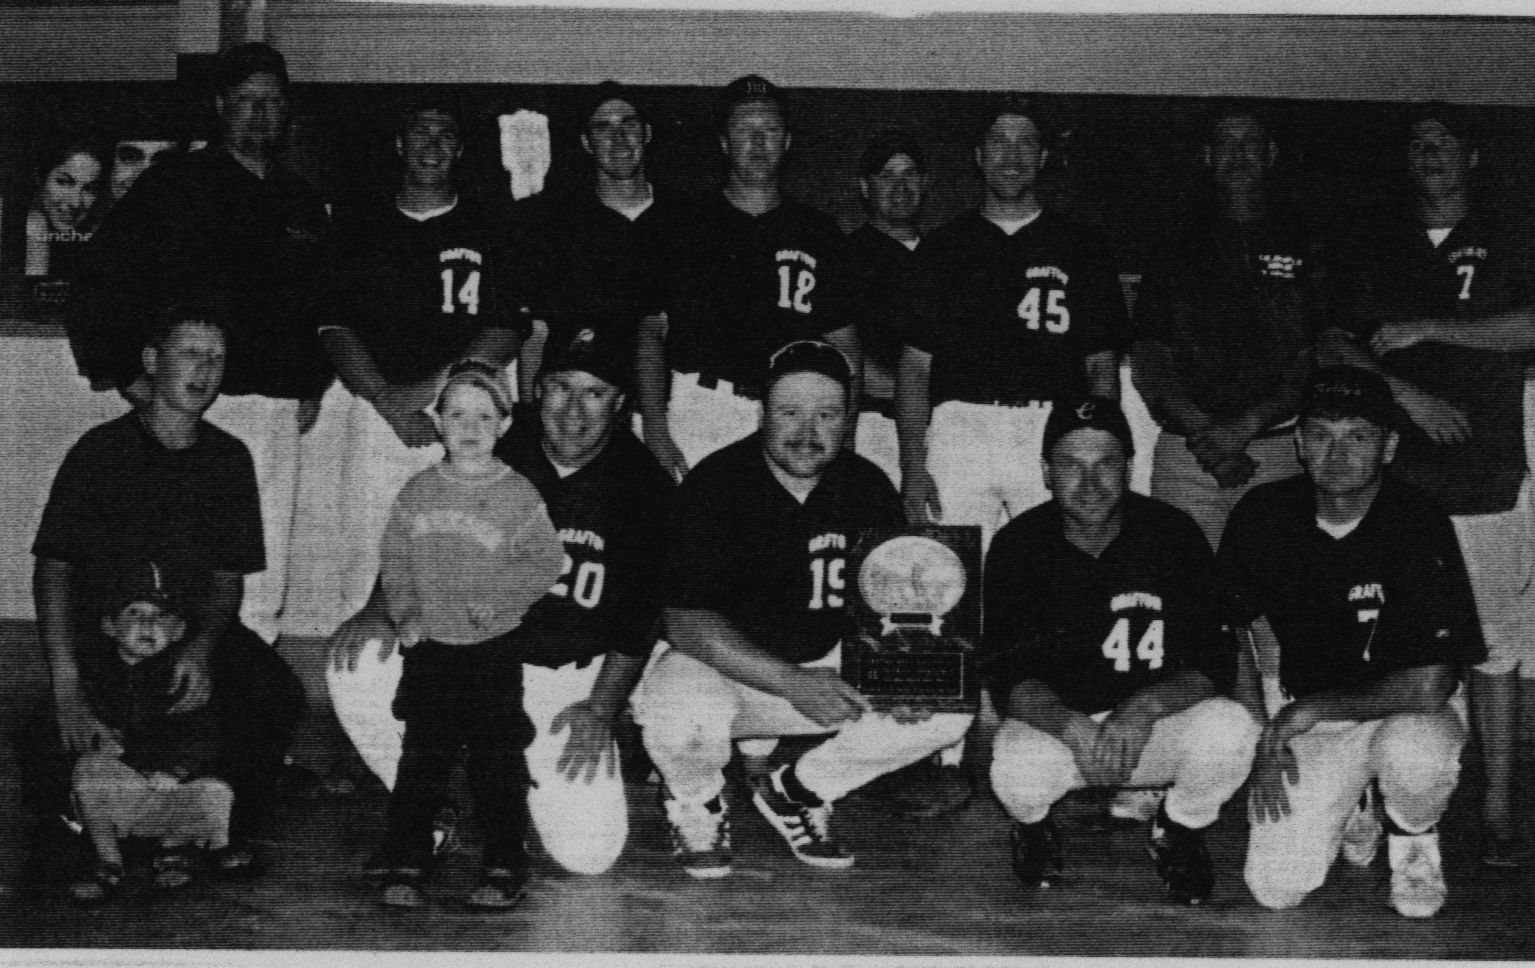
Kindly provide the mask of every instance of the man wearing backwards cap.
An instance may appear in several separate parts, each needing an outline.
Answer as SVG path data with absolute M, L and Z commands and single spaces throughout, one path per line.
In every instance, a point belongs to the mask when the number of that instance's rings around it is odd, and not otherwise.
M 907 333 L 898 375 L 897 396 L 903 491 L 908 520 L 981 526 L 985 543 L 1011 517 L 1045 500 L 1046 493 L 1033 460 L 1051 400 L 1089 392 L 1117 400 L 1119 392 L 1118 351 L 1128 328 L 1117 272 L 1100 239 L 1067 218 L 1041 209 L 1038 180 L 1047 157 L 1042 123 L 1036 106 L 1010 97 L 989 113 L 974 152 L 985 190 L 979 210 L 961 215 L 927 236 L 918 253 L 928 269 L 918 317 Z
M 1535 524 L 1525 442 L 1524 354 L 1535 345 L 1535 240 L 1526 226 L 1472 195 L 1471 176 L 1479 161 L 1477 133 L 1463 109 L 1439 103 L 1418 106 L 1410 116 L 1406 160 L 1413 190 L 1412 206 L 1383 220 L 1350 251 L 1336 317 L 1348 333 L 1334 333 L 1325 346 L 1334 360 L 1381 371 L 1411 422 L 1398 427 L 1402 439 L 1393 472 L 1420 487 L 1450 513 L 1470 572 L 1489 656 L 1470 678 L 1474 720 L 1485 756 L 1484 863 L 1505 867 L 1535 862 L 1535 849 L 1514 819 L 1511 788 L 1519 708 L 1535 704 Z
M 843 237 L 834 219 L 783 194 L 781 187 L 782 164 L 791 143 L 785 95 L 768 80 L 751 74 L 733 81 L 723 92 L 719 140 L 727 165 L 726 184 L 694 207 L 684 245 L 671 255 L 668 272 L 675 280 L 677 298 L 664 316 L 648 317 L 639 346 L 639 394 L 646 442 L 666 467 L 679 476 L 712 451 L 747 436 L 757 425 L 761 407 L 763 365 L 777 348 L 795 339 L 826 339 L 854 362 L 855 381 L 861 368 L 856 328 L 839 313 L 840 270 L 835 263 Z
M 1391 390 L 1381 376 L 1345 365 L 1318 368 L 1303 397 L 1295 440 L 1305 474 L 1252 489 L 1235 508 L 1225 530 L 1217 563 L 1236 603 L 1236 616 L 1260 653 L 1277 650 L 1281 691 L 1265 705 L 1257 701 L 1257 668 L 1250 655 L 1242 653 L 1239 692 L 1266 720 L 1249 783 L 1250 836 L 1244 878 L 1259 904 L 1276 910 L 1294 907 L 1323 883 L 1338 852 L 1357 867 L 1373 862 L 1384 825 L 1389 832 L 1390 905 L 1405 918 L 1435 915 L 1447 898 L 1436 827 L 1458 782 L 1460 752 L 1466 736 L 1463 704 L 1451 702 L 1460 669 L 1485 657 L 1475 604 L 1450 519 L 1433 501 L 1386 469 L 1400 443 Z
M 1150 828 L 1149 849 L 1172 899 L 1194 905 L 1209 900 L 1215 880 L 1202 834 L 1247 776 L 1259 728 L 1246 708 L 1217 694 L 1228 689 L 1235 669 L 1235 645 L 1220 616 L 1211 550 L 1189 515 L 1161 501 L 1127 492 L 1132 443 L 1128 423 L 1115 401 L 1091 395 L 1057 399 L 1043 432 L 1043 476 L 1054 499 L 1015 518 L 997 533 L 987 555 L 984 585 L 983 673 L 1003 721 L 996 737 L 991 774 L 993 788 L 1012 820 L 1011 845 L 1014 870 L 1026 888 L 1052 887 L 1063 879 L 1064 853 L 1049 811 L 1069 790 L 1090 786 L 1171 787 Z
M 627 840 L 627 808 L 612 727 L 656 638 L 671 479 L 622 422 L 632 367 L 625 344 L 611 335 L 583 329 L 562 346 L 549 347 L 537 387 L 539 421 L 519 421 L 496 446 L 496 455 L 539 488 L 565 550 L 566 566 L 551 592 L 533 604 L 508 639 L 523 653 L 524 706 L 537 732 L 527 752 L 529 771 L 537 784 L 529 790 L 529 813 L 546 852 L 567 871 L 599 874 L 615 863 Z M 391 784 L 400 758 L 401 725 L 389 708 L 400 665 L 388 619 L 376 598 L 333 637 L 328 682 L 340 721 L 371 767 Z
M 635 694 L 634 709 L 648 751 L 667 787 L 665 806 L 679 863 L 694 878 L 722 877 L 730 872 L 731 850 L 723 769 L 730 759 L 732 738 L 834 733 L 832 737 L 755 784 L 754 803 L 802 863 L 843 870 L 854 862 L 831 828 L 833 804 L 848 792 L 957 741 L 972 722 L 970 714 L 940 713 L 915 721 L 872 711 L 861 694 L 839 676 L 840 642 L 850 621 L 844 607 L 847 557 L 863 529 L 901 525 L 899 498 L 882 471 L 841 446 L 851 412 L 852 370 L 842 353 L 827 343 L 799 340 L 772 355 L 764 384 L 766 396 L 760 432 L 712 454 L 687 475 L 678 493 L 664 603 L 667 649 L 652 663 Z

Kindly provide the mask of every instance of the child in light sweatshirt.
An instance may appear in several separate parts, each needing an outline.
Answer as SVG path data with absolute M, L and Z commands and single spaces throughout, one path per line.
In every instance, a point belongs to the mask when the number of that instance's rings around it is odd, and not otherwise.
M 527 773 L 524 752 L 533 732 L 523 710 L 521 659 L 504 638 L 559 577 L 564 552 L 536 487 L 496 458 L 492 448 L 511 422 L 511 395 L 502 371 L 470 360 L 454 366 L 436 404 L 434 418 L 446 451 L 445 459 L 409 481 L 396 500 L 382 543 L 380 575 L 385 602 L 405 652 L 404 669 L 392 708 L 405 725 L 403 757 L 390 803 L 386 847 L 390 867 L 381 898 L 389 906 L 418 907 L 425 903 L 424 884 L 433 846 L 432 814 L 444 797 L 459 752 L 468 747 L 466 772 L 485 841 L 482 879 L 465 903 L 478 908 L 511 909 L 524 897 L 528 863 L 525 846 Z

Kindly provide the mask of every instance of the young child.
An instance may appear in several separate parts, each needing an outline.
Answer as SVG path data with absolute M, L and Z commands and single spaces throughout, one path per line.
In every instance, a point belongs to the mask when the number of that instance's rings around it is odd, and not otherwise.
M 172 715 L 168 712 L 178 697 L 171 691 L 178 646 L 187 630 L 182 603 L 170 592 L 160 566 L 140 561 L 107 580 L 97 640 L 89 644 L 80 657 L 81 687 L 94 715 L 113 731 L 116 748 L 98 748 L 79 756 L 72 771 L 71 794 L 74 809 L 96 852 L 95 866 L 71 886 L 71 894 L 79 903 L 92 904 L 107 900 L 124 877 L 120 837 L 156 838 L 160 848 L 154 860 L 154 884 L 163 889 L 183 888 L 193 880 L 185 845 L 225 850 L 234 793 L 222 780 L 200 775 L 218 753 L 217 717 L 206 707 L 196 712 Z
M 525 847 L 527 774 L 524 752 L 533 735 L 523 708 L 521 659 L 501 637 L 518 626 L 526 609 L 549 590 L 559 576 L 564 558 L 561 544 L 536 487 L 493 456 L 493 446 L 510 425 L 511 394 L 502 372 L 471 360 L 454 366 L 436 403 L 434 417 L 447 457 L 408 482 L 397 498 L 382 541 L 380 576 L 386 606 L 405 650 L 404 668 L 392 710 L 405 724 L 403 754 L 390 804 L 385 850 L 390 865 L 381 900 L 389 906 L 418 907 L 425 903 L 424 882 L 433 847 L 433 818 L 461 749 L 468 748 L 467 778 L 485 841 L 482 879 L 465 903 L 478 908 L 511 909 L 524 897 L 528 864 Z

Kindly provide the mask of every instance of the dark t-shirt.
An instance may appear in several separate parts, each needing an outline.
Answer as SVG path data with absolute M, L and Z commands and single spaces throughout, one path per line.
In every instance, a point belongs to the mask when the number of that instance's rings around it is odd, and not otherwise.
M 670 556 L 664 603 L 673 608 L 713 610 L 726 618 L 759 647 L 788 662 L 803 663 L 826 656 L 852 627 L 845 599 L 847 559 L 861 532 L 875 527 L 899 527 L 903 520 L 899 497 L 882 471 L 865 459 L 845 450 L 833 461 L 803 505 L 788 493 L 769 469 L 759 433 L 712 453 L 686 476 L 679 490 L 671 532 Z
M 333 308 L 329 316 L 317 322 L 351 328 L 369 349 L 382 375 L 390 383 L 408 383 L 422 378 L 459 358 L 485 328 L 524 328 L 527 324 L 525 308 L 532 274 L 525 252 L 507 238 L 508 229 L 473 201 L 462 199 L 449 212 L 423 221 L 406 216 L 393 204 L 339 220 Z
M 1045 212 L 1010 236 L 975 211 L 957 217 L 925 237 L 918 251 L 925 268 L 917 320 L 906 338 L 910 344 L 933 355 L 930 397 L 933 406 L 948 400 L 1019 403 L 1087 392 L 1084 357 L 1122 347 L 1128 337 L 1128 323 L 1117 271 L 1104 243 L 1083 227 L 1061 215 Z
M 760 386 L 770 355 L 792 340 L 819 337 L 846 324 L 837 315 L 836 255 L 844 239 L 835 221 L 820 211 L 785 197 L 773 210 L 757 216 L 742 212 L 717 191 L 696 203 L 687 214 L 686 238 L 672 267 L 676 304 L 669 316 L 668 354 L 673 370 L 698 372 L 749 387 Z
M 101 722 L 120 733 L 123 749 L 122 760 L 126 765 L 144 772 L 185 773 L 188 780 L 202 774 L 219 752 L 219 716 L 210 705 L 188 713 L 170 714 L 170 709 L 180 698 L 174 689 L 174 664 L 179 655 L 175 647 L 133 665 L 126 663 L 117 654 L 115 642 L 99 633 L 88 636 L 79 661 L 80 685 L 89 707 Z
M 1477 613 L 1453 526 L 1443 511 L 1419 490 L 1388 475 L 1370 510 L 1351 533 L 1337 540 L 1317 527 L 1313 488 L 1303 475 L 1255 488 L 1237 504 L 1224 533 L 1218 560 L 1221 574 L 1235 598 L 1242 622 L 1266 616 L 1280 645 L 1282 686 L 1296 698 L 1324 689 L 1363 687 L 1394 671 L 1431 664 L 1471 665 L 1486 656 Z
M 1024 680 L 1038 680 L 1056 693 L 1067 707 L 1089 715 L 1114 708 L 1140 690 L 1186 668 L 1204 672 L 1220 690 L 1229 689 L 1236 653 L 1215 589 L 1213 555 L 1201 531 L 1187 514 L 1152 498 L 1127 493 L 1121 532 L 1096 559 L 1070 543 L 1064 535 L 1062 513 L 1053 500 L 1011 520 L 993 539 L 985 564 L 983 671 L 996 703 L 1004 708 L 1012 688 Z
M 659 630 L 661 583 L 674 484 L 647 449 L 622 427 L 617 427 L 604 450 L 585 466 L 562 478 L 543 450 L 534 421 L 517 424 L 497 445 L 496 455 L 538 487 L 565 550 L 565 567 L 553 591 L 530 606 L 519 627 L 509 634 L 526 662 L 552 667 L 586 661 L 611 651 L 644 656 L 654 644 Z
M 170 302 L 217 297 L 230 329 L 223 393 L 287 398 L 318 397 L 332 379 L 316 330 L 328 275 L 330 218 L 320 197 L 306 181 L 280 167 L 259 179 L 223 149 L 210 148 L 152 166 L 112 210 L 92 240 L 80 271 L 79 298 L 70 315 L 71 337 L 82 372 L 94 382 L 128 383 L 141 372 L 140 351 L 159 311 Z
M 1472 318 L 1535 304 L 1535 249 L 1527 232 L 1475 211 L 1464 218 L 1436 248 L 1417 219 L 1405 214 L 1367 230 L 1348 250 L 1341 269 L 1333 322 L 1365 338 L 1386 322 L 1424 317 L 1441 319 Z M 1523 360 L 1517 355 L 1473 350 L 1436 343 L 1424 343 L 1386 355 L 1381 362 L 1392 372 L 1463 411 L 1471 423 L 1471 436 L 1460 444 L 1440 445 L 1404 416 L 1400 417 L 1401 442 L 1391 469 L 1403 479 L 1417 485 L 1454 515 L 1495 513 L 1513 508 L 1526 468 L 1523 432 Z
M 132 412 L 89 430 L 70 450 L 56 475 L 32 549 L 35 556 L 67 562 L 86 572 L 104 561 L 153 561 L 189 571 L 226 571 L 246 575 L 266 568 L 258 490 L 252 461 L 244 443 L 209 423 L 200 423 L 197 442 L 183 450 L 168 450 L 144 428 L 136 413 Z
M 844 267 L 844 286 L 840 294 L 844 301 L 843 319 L 857 326 L 864 352 L 869 359 L 891 370 L 897 366 L 903 340 L 902 336 L 918 287 L 919 258 L 916 251 L 871 225 L 865 224 L 845 238 L 841 262 Z
M 1220 219 L 1198 221 L 1155 254 L 1147 267 L 1136 303 L 1135 338 L 1163 344 L 1169 352 L 1164 368 L 1155 354 L 1137 355 L 1134 374 L 1144 396 L 1155 398 L 1158 384 L 1181 390 L 1202 410 L 1219 419 L 1237 416 L 1281 393 L 1298 395 L 1313 365 L 1313 344 L 1325 321 L 1321 253 L 1296 224 L 1271 218 L 1249 223 Z

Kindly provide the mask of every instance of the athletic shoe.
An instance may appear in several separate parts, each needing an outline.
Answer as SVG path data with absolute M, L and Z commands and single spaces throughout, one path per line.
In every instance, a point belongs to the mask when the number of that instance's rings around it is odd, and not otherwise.
M 915 820 L 932 820 L 953 814 L 967 806 L 974 796 L 974 783 L 968 771 L 961 765 L 944 765 L 934 756 L 880 778 L 865 788 L 865 798 L 880 808 L 898 817 Z
M 1434 916 L 1442 907 L 1447 898 L 1447 886 L 1442 872 L 1438 833 L 1432 830 L 1426 833 L 1415 835 L 1389 835 L 1388 851 L 1392 870 L 1390 904 L 1401 916 L 1411 918 L 1426 918 Z
M 1188 905 L 1198 905 L 1208 901 L 1213 891 L 1213 869 L 1202 831 L 1190 828 L 1170 820 L 1163 804 L 1150 826 L 1148 841 L 1148 852 L 1155 862 L 1168 893 L 1175 902 Z
M 1357 806 L 1344 825 L 1342 832 L 1341 854 L 1348 863 L 1357 867 L 1368 867 L 1376 857 L 1383 832 L 1383 825 L 1375 806 L 1372 785 L 1367 785 Z
M 1017 877 L 1025 888 L 1050 888 L 1060 883 L 1063 878 L 1063 853 L 1061 843 L 1053 821 L 1047 818 L 1039 822 L 1028 824 L 1014 821 L 1010 834 L 1012 865 Z
M 1482 863 L 1487 866 L 1501 868 L 1514 868 L 1527 866 L 1535 862 L 1535 847 L 1521 832 L 1507 837 L 1488 836 L 1482 857 Z
M 1162 788 L 1122 788 L 1116 791 L 1109 804 L 1109 815 L 1118 820 L 1137 822 L 1149 822 L 1155 817 L 1166 794 L 1166 790 Z
M 794 799 L 784 790 L 784 778 L 791 766 L 785 764 L 756 784 L 753 799 L 757 809 L 781 836 L 797 859 L 809 865 L 827 869 L 846 869 L 853 866 L 855 857 L 837 842 L 831 830 L 833 807 L 830 803 L 807 804 Z
M 697 879 L 713 879 L 725 877 L 730 873 L 732 857 L 730 829 L 726 803 L 722 793 L 703 804 L 687 804 L 668 797 L 663 803 L 669 823 L 674 856 L 688 874 Z
M 437 856 L 454 851 L 459 847 L 458 827 L 460 820 L 460 815 L 456 805 L 451 802 L 444 802 L 433 814 L 433 855 Z

